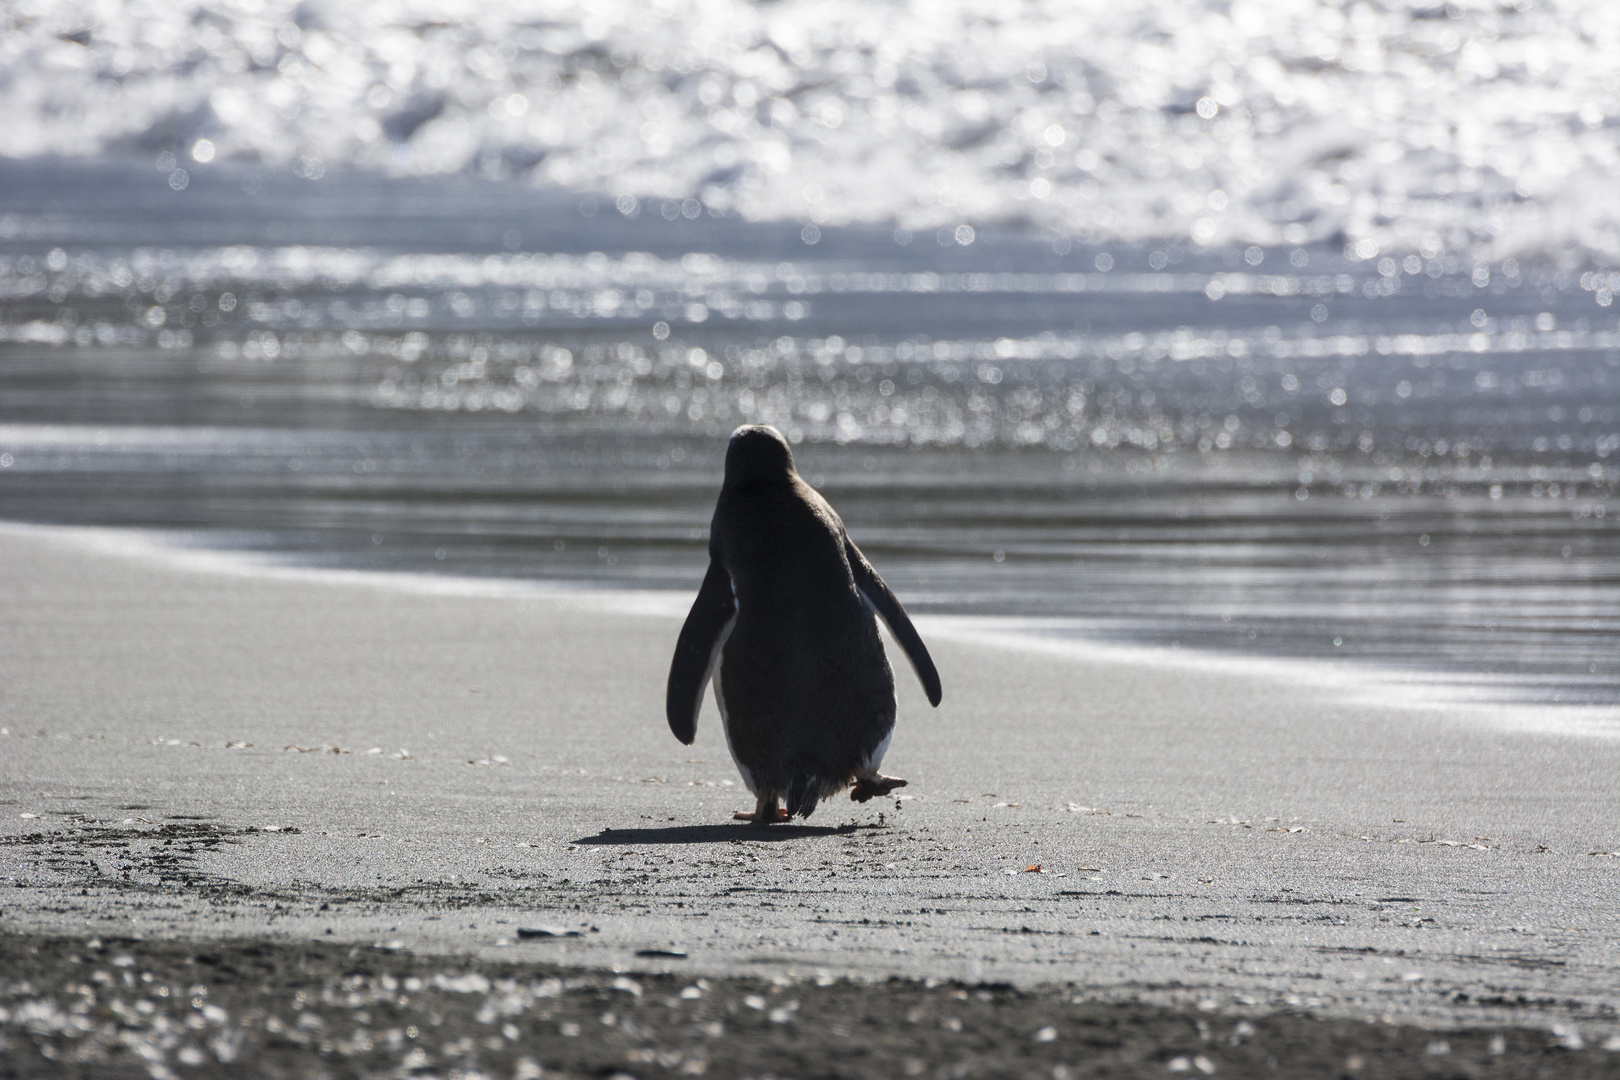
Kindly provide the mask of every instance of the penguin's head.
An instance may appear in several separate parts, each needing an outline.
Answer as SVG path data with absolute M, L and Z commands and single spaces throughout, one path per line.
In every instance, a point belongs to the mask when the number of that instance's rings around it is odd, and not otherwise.
M 779 431 L 769 425 L 744 425 L 735 430 L 730 439 L 725 462 L 725 486 L 787 480 L 797 474 L 789 444 Z

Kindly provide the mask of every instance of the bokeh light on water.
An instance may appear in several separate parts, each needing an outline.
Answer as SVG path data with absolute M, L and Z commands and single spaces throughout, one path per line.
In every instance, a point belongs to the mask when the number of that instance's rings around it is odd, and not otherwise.
M 853 0 L 505 2 L 336 3 L 329 0 L 236 0 L 163 4 L 17 0 L 0 11 L 0 155 L 165 153 L 169 183 L 181 191 L 197 170 L 225 160 L 274 162 L 316 182 L 334 168 L 359 167 L 417 175 L 468 173 L 652 201 L 637 212 L 730 213 L 806 226 L 894 220 L 913 230 L 1027 224 L 1054 239 L 1180 240 L 1210 245 L 1367 242 L 1400 253 L 1483 252 L 1494 258 L 1581 249 L 1620 254 L 1614 125 L 1620 113 L 1620 11 L 1611 3 L 1335 3 L 1324 0 L 1133 0 L 1032 6 L 952 0 L 902 6 Z
M 333 565 L 691 588 L 699 576 L 725 435 L 741 421 L 775 423 L 913 609 L 1049 617 L 1049 629 L 1118 641 L 1373 661 L 1410 671 L 1453 672 L 1469 693 L 1597 703 L 1620 699 L 1617 535 L 1611 519 L 1620 431 L 1620 326 L 1605 299 L 1606 271 L 1446 257 L 1396 264 L 1326 247 L 1078 246 L 1061 256 L 1037 236 L 979 229 L 972 244 L 898 243 L 890 228 L 828 228 L 809 246 L 794 223 L 625 215 L 601 203 L 476 181 L 393 181 L 356 174 L 326 189 L 257 170 L 199 172 L 186 191 L 207 212 L 176 220 L 160 173 L 121 202 L 85 195 L 119 189 L 135 166 L 13 165 L 0 268 L 4 485 L 9 517 L 180 528 L 207 542 Z M 178 228 L 192 243 L 160 246 Z

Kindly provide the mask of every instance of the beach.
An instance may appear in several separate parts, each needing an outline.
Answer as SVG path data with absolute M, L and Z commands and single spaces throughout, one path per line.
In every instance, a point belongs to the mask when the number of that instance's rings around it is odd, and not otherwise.
M 1219 0 L 1042 8 L 809 2 L 380 4 L 284 0 L 193 10 L 27 1 L 0 13 L 0 795 L 0 1076 L 540 1077 L 1599 1076 L 1620 1074 L 1620 528 L 1620 361 L 1617 28 L 1602 4 L 1265 6 Z M 730 433 L 769 424 L 914 620 L 944 679 L 937 710 L 897 662 L 899 722 L 882 767 L 908 785 L 865 805 L 835 797 L 805 821 L 764 829 L 732 819 L 753 805 L 708 702 L 690 748 L 664 722 L 665 673 L 700 580 Z
M 145 943 L 345 944 L 458 972 L 467 964 L 838 985 L 920 980 L 1168 1010 L 1182 1025 L 1284 1014 L 1428 1029 L 1538 1029 L 1535 1048 L 1618 1045 L 1614 782 L 1620 758 L 1613 711 L 1405 703 L 1388 689 L 1358 693 L 1354 669 L 1083 646 L 971 618 L 918 619 L 945 682 L 944 704 L 931 711 L 902 666 L 899 726 L 884 768 L 911 781 L 896 801 L 824 804 L 808 822 L 765 830 L 729 820 L 748 801 L 707 703 L 692 748 L 675 743 L 661 717 L 663 680 L 686 600 L 682 595 L 298 569 L 167 545 L 138 533 L 7 526 L 0 536 L 0 573 L 11 614 L 0 631 L 0 794 L 6 947 L 20 940 L 121 941 L 138 968 Z

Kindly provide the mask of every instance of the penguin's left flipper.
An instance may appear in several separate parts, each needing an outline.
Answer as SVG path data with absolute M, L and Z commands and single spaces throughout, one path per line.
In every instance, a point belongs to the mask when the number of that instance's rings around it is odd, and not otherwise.
M 717 560 L 712 562 L 678 638 L 666 689 L 666 716 L 671 730 L 682 743 L 689 745 L 693 742 L 703 694 L 713 673 L 719 654 L 736 616 L 736 604 L 729 576 Z
M 938 706 L 943 695 L 938 673 L 925 646 L 899 601 L 855 545 L 845 538 L 845 551 L 856 585 L 867 604 L 883 619 L 906 654 L 932 706 Z

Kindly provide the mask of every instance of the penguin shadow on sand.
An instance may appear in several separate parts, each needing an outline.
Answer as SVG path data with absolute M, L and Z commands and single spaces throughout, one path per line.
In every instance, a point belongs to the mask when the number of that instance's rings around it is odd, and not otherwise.
M 903 649 L 933 707 L 941 701 L 940 679 L 928 652 L 897 598 L 850 538 L 834 508 L 799 475 L 787 440 L 771 426 L 746 425 L 735 430 L 728 444 L 722 485 L 710 529 L 708 570 L 676 644 L 665 693 L 669 729 L 682 744 L 692 745 L 703 695 L 711 683 L 729 751 L 756 805 L 734 816 L 759 826 L 752 834 L 787 840 L 852 830 L 862 826 L 814 827 L 789 823 L 810 816 L 820 802 L 847 789 L 856 803 L 886 796 L 908 782 L 878 771 L 895 728 L 897 704 L 893 677 L 876 623 L 881 617 Z M 686 826 L 661 831 L 669 844 L 738 838 L 734 826 Z
M 746 828 L 733 824 L 701 824 L 640 828 L 605 828 L 601 833 L 573 840 L 573 844 L 584 846 L 676 845 L 720 843 L 738 840 L 773 842 L 809 839 L 832 836 L 847 836 L 862 832 L 889 830 L 893 825 L 874 823 L 844 823 L 839 825 L 777 824 L 770 828 Z

